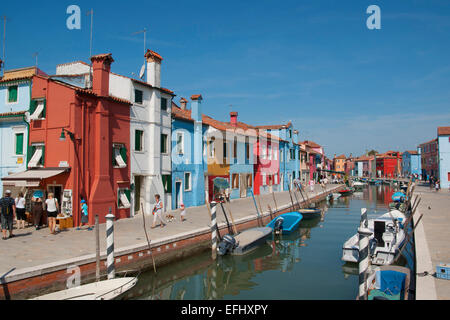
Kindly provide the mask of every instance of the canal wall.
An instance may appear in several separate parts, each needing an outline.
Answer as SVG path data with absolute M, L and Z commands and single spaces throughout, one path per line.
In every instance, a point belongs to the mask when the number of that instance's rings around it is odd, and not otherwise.
M 74 270 L 79 273 L 82 284 L 95 280 L 96 268 L 96 253 L 74 256 L 78 248 L 89 252 L 95 252 L 93 237 L 93 232 L 71 230 L 66 234 L 62 234 L 56 245 L 52 239 L 45 238 L 47 242 L 46 251 L 41 250 L 33 255 L 37 262 L 46 260 L 48 262 L 27 267 L 27 256 L 20 255 L 11 256 L 10 250 L 6 250 L 5 245 L 0 250 L 1 256 L 7 259 L 0 262 L 0 299 L 26 299 L 31 297 L 65 289 L 69 279 L 74 277 Z M 129 270 L 145 270 L 153 268 L 152 255 L 157 268 L 177 260 L 186 258 L 206 250 L 210 250 L 211 243 L 210 217 L 206 207 L 187 208 L 187 222 L 168 223 L 165 228 L 158 228 L 150 230 L 151 250 L 146 242 L 142 226 L 142 214 L 133 218 L 116 221 L 115 226 L 115 267 L 117 272 Z M 225 208 L 228 213 L 232 213 L 237 230 L 239 231 L 258 226 L 258 221 L 252 197 L 233 200 Z M 258 200 L 258 209 L 262 208 L 262 219 L 265 226 L 273 217 L 292 210 L 291 199 L 287 191 L 261 196 Z M 319 201 L 325 198 L 328 194 L 336 191 L 344 187 L 343 185 L 329 185 L 324 189 L 317 185 L 314 192 L 308 192 L 308 196 L 311 201 Z M 222 236 L 228 233 L 227 224 L 219 206 L 217 212 L 218 227 Z M 36 238 L 40 236 L 39 241 L 43 239 L 42 233 L 32 234 L 24 233 L 23 239 L 27 239 L 32 247 L 36 245 Z M 100 256 L 100 266 L 102 275 L 106 274 L 106 251 L 102 250 Z M 9 239 L 8 244 L 21 246 L 17 238 L 23 238 L 19 237 Z M 298 192 L 296 198 L 292 196 L 295 203 L 297 198 L 301 205 L 304 201 Z M 146 217 L 146 224 L 149 231 L 151 224 L 150 217 Z M 100 234 L 105 235 L 105 226 L 100 224 Z M 52 246 L 61 253 L 51 255 Z M 269 211 L 268 206 L 272 207 L 272 218 Z M 105 244 L 102 238 L 101 248 L 105 248 Z M 172 215 L 177 215 L 177 211 L 172 211 Z M 41 246 L 46 244 L 41 242 Z M 19 268 L 15 266 L 24 266 Z

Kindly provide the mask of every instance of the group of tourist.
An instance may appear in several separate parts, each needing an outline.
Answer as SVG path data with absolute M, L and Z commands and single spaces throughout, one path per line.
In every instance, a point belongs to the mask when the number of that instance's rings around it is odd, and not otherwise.
M 437 178 L 433 176 L 432 175 L 429 179 L 429 183 L 430 189 L 434 189 L 433 188 L 437 191 L 439 191 L 440 187 L 440 180 Z
M 15 199 L 11 198 L 11 190 L 6 190 L 3 197 L 0 200 L 0 210 L 2 234 L 2 239 L 5 240 L 14 237 L 13 230 L 14 217 L 16 219 L 17 229 L 25 229 L 25 223 L 28 219 L 26 213 L 26 201 L 22 192 L 21 191 Z M 43 202 L 40 197 L 33 197 L 32 200 L 31 208 L 34 225 L 37 231 L 41 225 L 41 221 L 44 211 L 44 203 L 47 213 L 47 224 L 52 235 L 56 234 L 56 218 L 59 211 L 59 207 L 58 200 L 55 198 L 53 193 L 49 193 L 47 199 Z M 7 238 L 7 230 L 9 234 Z

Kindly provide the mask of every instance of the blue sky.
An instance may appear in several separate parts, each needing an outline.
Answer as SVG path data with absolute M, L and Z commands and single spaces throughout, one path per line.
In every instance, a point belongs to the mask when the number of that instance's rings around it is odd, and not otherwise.
M 303 139 L 309 139 L 323 145 L 328 156 L 343 153 L 357 155 L 373 148 L 379 151 L 415 149 L 418 144 L 436 137 L 436 126 L 450 126 L 450 1 L 383 1 L 379 0 L 331 1 L 319 0 L 299 1 L 160 1 L 76 1 L 8 2 L 1 5 L 0 14 L 8 17 L 7 28 L 6 69 L 35 65 L 33 53 L 38 52 L 39 67 L 49 74 L 54 73 L 56 64 L 77 60 L 89 61 L 89 46 L 90 18 L 84 14 L 94 8 L 94 54 L 111 52 L 114 58 L 113 71 L 128 76 L 138 72 L 143 61 L 143 35 L 131 35 L 147 27 L 147 47 L 163 55 L 162 85 L 177 93 L 176 101 L 200 92 L 204 98 L 204 113 L 227 122 L 231 110 L 238 111 L 240 121 L 252 124 L 277 124 L 292 121 Z M 366 7 L 376 3 L 381 9 L 381 30 L 369 30 L 366 26 Z M 66 8 L 72 4 L 78 5 L 82 12 L 81 30 L 68 30 Z

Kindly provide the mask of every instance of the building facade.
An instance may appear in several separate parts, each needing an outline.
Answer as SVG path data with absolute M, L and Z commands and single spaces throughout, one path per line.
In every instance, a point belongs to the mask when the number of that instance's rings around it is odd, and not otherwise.
M 450 189 L 450 127 L 438 127 L 438 137 L 439 167 L 439 171 L 440 187 L 443 189 Z
M 417 150 L 408 150 L 402 153 L 402 176 L 404 177 L 408 177 L 413 174 L 421 175 L 421 166 L 420 155 Z
M 422 180 L 429 180 L 430 177 L 437 177 L 439 173 L 439 163 L 438 144 L 438 140 L 437 138 L 430 141 L 420 144 L 419 147 L 421 151 L 421 156 Z

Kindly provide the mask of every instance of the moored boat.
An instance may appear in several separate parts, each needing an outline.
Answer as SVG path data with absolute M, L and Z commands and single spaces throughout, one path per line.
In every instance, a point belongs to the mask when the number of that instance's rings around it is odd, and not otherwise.
M 308 219 L 312 219 L 321 215 L 322 211 L 321 209 L 315 208 L 306 208 L 298 210 L 303 216 L 303 219 L 308 220 Z
M 294 211 L 295 212 L 290 212 L 282 214 L 279 216 L 273 219 L 266 227 L 272 228 L 273 231 L 277 233 L 280 232 L 284 234 L 289 233 L 297 229 L 303 217 L 303 216 L 300 212 Z
M 404 243 L 405 237 L 405 232 L 402 222 L 405 222 L 405 214 L 397 210 L 393 210 L 374 219 L 368 219 L 368 229 L 373 233 L 369 236 L 370 250 L 369 254 L 372 264 L 377 265 L 387 265 L 391 264 Z M 344 243 L 343 248 L 342 261 L 357 263 L 359 256 L 359 239 L 358 232 Z
M 124 277 L 120 278 L 117 278 L 95 282 L 48 294 L 36 297 L 30 300 L 111 300 L 121 295 L 133 287 L 134 287 L 137 282 L 138 277 Z
M 251 251 L 257 247 L 261 244 L 265 243 L 266 239 L 272 234 L 272 228 L 268 227 L 256 227 L 258 228 L 253 228 L 243 231 L 236 235 L 232 235 L 228 234 L 224 236 L 222 240 L 219 244 L 217 250 L 220 255 L 224 255 L 228 254 L 235 255 L 242 255 L 247 253 Z

